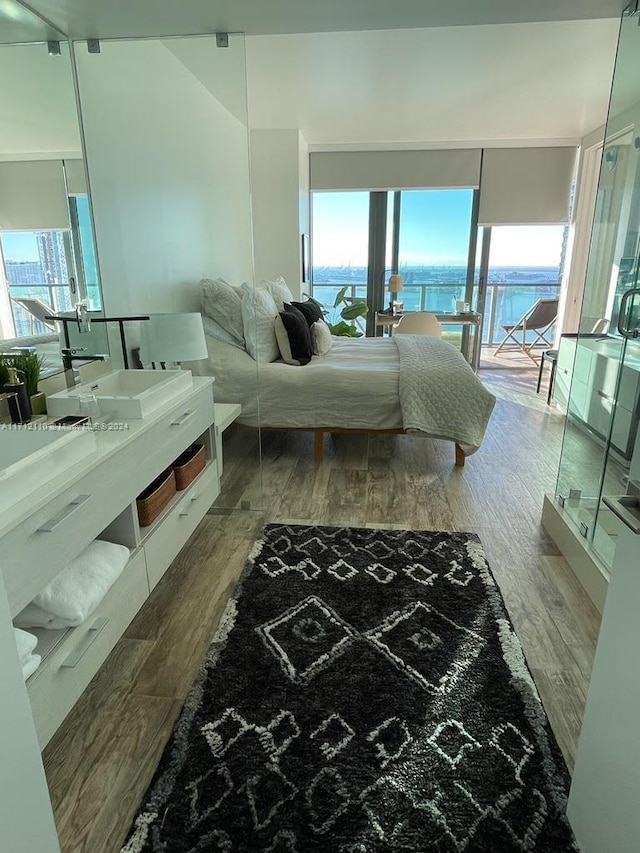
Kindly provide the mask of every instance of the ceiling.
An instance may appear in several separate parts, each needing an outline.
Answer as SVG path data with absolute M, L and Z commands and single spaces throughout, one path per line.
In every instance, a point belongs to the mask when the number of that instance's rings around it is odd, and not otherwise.
M 546 21 L 578 20 L 618 17 L 629 0 L 461 0 L 446 2 L 441 0 L 300 0 L 31 0 L 28 4 L 72 38 L 118 38 L 151 36 L 200 34 L 218 31 L 243 32 L 250 35 L 361 30 L 375 30 Z
M 259 36 L 246 38 L 249 124 L 254 129 L 299 129 L 313 149 L 387 147 L 479 144 L 573 144 L 605 122 L 618 32 L 617 19 L 362 32 Z

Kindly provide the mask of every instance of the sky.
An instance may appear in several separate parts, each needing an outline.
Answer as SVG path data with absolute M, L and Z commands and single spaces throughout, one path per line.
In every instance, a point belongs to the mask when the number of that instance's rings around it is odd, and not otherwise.
M 402 197 L 399 264 L 452 265 L 466 265 L 471 215 L 472 190 L 455 190 L 404 191 Z M 315 266 L 366 266 L 368 255 L 368 192 L 349 192 L 345 193 L 313 193 L 313 261 Z M 559 266 L 564 226 L 493 226 L 490 266 Z
M 2 244 L 5 261 L 39 261 L 38 248 L 34 234 L 30 232 L 4 232 L 2 235 Z

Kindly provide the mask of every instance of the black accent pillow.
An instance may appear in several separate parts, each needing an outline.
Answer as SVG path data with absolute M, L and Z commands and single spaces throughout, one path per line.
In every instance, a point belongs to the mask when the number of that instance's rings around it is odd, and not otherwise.
M 283 336 L 278 334 L 279 330 L 276 323 L 276 335 L 282 357 L 288 363 L 292 364 L 305 365 L 309 363 L 313 354 L 313 349 L 310 328 L 303 313 L 292 305 L 285 303 L 283 311 L 278 313 L 286 334 L 287 341 L 283 341 Z
M 303 314 L 310 328 L 313 324 L 313 323 L 324 319 L 320 305 L 316 300 L 310 299 L 304 302 L 292 302 L 291 305 Z

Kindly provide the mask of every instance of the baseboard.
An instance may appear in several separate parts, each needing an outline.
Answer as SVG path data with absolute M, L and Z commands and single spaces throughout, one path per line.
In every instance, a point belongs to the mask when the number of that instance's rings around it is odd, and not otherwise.
M 542 525 L 559 549 L 599 612 L 602 613 L 608 587 L 608 574 L 607 570 L 589 549 L 586 541 L 568 524 L 556 503 L 553 495 L 546 494 L 544 499 L 542 515 Z

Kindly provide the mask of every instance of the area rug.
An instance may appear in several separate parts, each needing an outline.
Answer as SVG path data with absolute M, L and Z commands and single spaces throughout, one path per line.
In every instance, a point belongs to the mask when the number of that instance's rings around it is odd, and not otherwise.
M 478 538 L 474 534 L 279 525 L 268 525 L 232 598 L 123 850 L 127 853 L 331 853 L 539 851 L 557 853 L 577 850 L 565 815 L 568 774 Z

